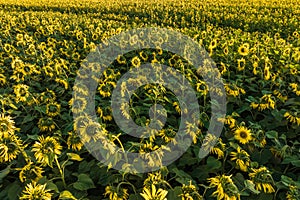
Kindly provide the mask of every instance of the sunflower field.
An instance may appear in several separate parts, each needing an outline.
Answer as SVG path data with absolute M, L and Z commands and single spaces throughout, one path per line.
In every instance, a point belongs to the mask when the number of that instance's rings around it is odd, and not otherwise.
M 83 200 L 233 200 L 243 199 L 256 200 L 300 200 L 300 1 L 284 0 L 167 0 L 158 1 L 134 0 L 115 1 L 93 0 L 0 0 L 0 193 L 0 200 L 13 200 L 17 199 L 40 200 L 60 199 Z M 124 118 L 131 119 L 141 128 L 150 124 L 149 108 L 159 102 L 167 111 L 167 119 L 161 130 L 148 138 L 138 139 L 123 132 L 114 119 L 110 100 L 119 80 L 129 69 L 137 69 L 145 63 L 160 63 L 171 67 L 186 77 L 196 94 L 200 108 L 199 123 L 187 124 L 186 134 L 192 137 L 192 145 L 174 162 L 157 170 L 145 173 L 132 173 L 130 164 L 124 164 L 121 171 L 114 168 L 119 154 L 109 151 L 114 145 L 125 151 L 138 152 L 146 156 L 148 152 L 166 148 L 167 143 L 175 143 L 174 137 L 179 128 L 181 116 L 185 111 L 172 91 L 161 84 L 146 84 L 136 90 L 130 98 L 129 109 L 121 106 L 120 113 Z M 100 78 L 96 80 L 98 84 L 94 100 L 98 123 L 93 122 L 88 116 L 82 115 L 74 118 L 74 113 L 81 113 L 84 108 L 90 106 L 83 96 L 88 94 L 89 89 L 74 84 L 77 76 L 88 80 L 84 73 L 79 73 L 82 61 L 100 44 L 125 31 L 149 27 L 165 28 L 176 31 L 191 38 L 206 50 L 209 56 L 215 63 L 224 84 L 225 94 L 219 93 L 226 96 L 226 116 L 217 118 L 224 126 L 219 139 L 207 131 L 212 114 L 210 92 L 216 92 L 203 79 L 200 72 L 180 56 L 161 48 L 159 40 L 156 48 L 144 48 L 121 55 L 105 70 Z M 109 141 L 106 145 L 109 164 L 105 165 L 97 159 L 86 149 L 85 142 L 95 140 L 104 137 Z M 199 158 L 198 153 L 201 147 L 207 145 L 214 140 L 218 141 L 205 158 Z M 139 43 L 138 37 L 124 38 L 124 42 Z M 127 81 L 138 86 L 142 78 L 136 78 Z M 158 163 L 149 157 L 145 157 L 150 167 Z M 128 93 L 128 86 L 121 84 L 121 93 Z M 77 131 L 84 132 L 84 137 L 79 136 Z M 158 160 L 164 155 L 156 154 Z M 161 41 L 167 40 L 162 36 Z

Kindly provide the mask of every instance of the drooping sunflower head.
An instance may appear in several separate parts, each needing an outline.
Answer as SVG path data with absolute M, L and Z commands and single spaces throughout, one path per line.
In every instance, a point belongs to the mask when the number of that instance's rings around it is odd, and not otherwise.
M 147 178 L 144 181 L 144 186 L 149 187 L 151 187 L 152 184 L 157 185 L 155 184 L 159 184 L 163 182 L 164 182 L 162 175 L 160 171 L 152 173 L 149 173 Z
M 21 170 L 19 174 L 19 178 L 21 182 L 23 182 L 27 180 L 32 180 L 37 181 L 42 177 L 43 169 L 40 167 L 36 165 L 32 162 L 30 162 L 24 166 Z
M 22 147 L 22 141 L 15 135 L 6 135 L 0 139 L 0 163 L 3 162 L 9 162 L 15 159 L 17 159 L 16 158 L 20 152 L 20 148 Z
M 240 169 L 242 171 L 246 172 L 248 168 L 248 167 L 250 164 L 250 157 L 248 153 L 244 150 L 239 147 L 236 150 L 236 152 L 231 152 L 231 156 L 232 156 L 231 160 L 236 162 L 236 168 Z
M 56 99 L 56 95 L 54 91 L 47 89 L 46 91 L 41 93 L 39 97 L 39 100 L 42 102 L 50 102 L 55 100 Z
M 57 116 L 60 112 L 60 106 L 61 108 L 60 104 L 59 104 L 55 102 L 50 102 L 52 103 L 48 103 L 46 106 L 46 114 L 51 117 L 53 117 Z
M 224 173 L 223 175 L 219 175 L 215 177 L 207 179 L 210 183 L 210 186 L 214 188 L 216 187 L 217 189 L 216 191 L 212 193 L 212 195 L 217 197 L 217 199 L 226 199 L 235 200 L 240 199 L 240 196 L 239 191 L 237 187 L 234 183 L 230 176 L 226 176 Z
M 83 143 L 82 143 L 80 138 L 76 133 L 72 131 L 72 132 L 67 133 L 69 134 L 69 136 L 67 140 L 67 144 L 69 149 L 71 148 L 76 151 L 76 150 L 79 151 L 80 151 L 83 145 Z
M 166 196 L 167 196 L 168 191 L 161 188 L 157 189 L 155 185 L 153 184 L 152 183 L 151 187 L 145 187 L 143 188 L 143 192 L 139 194 L 146 200 L 153 200 L 157 199 L 162 200 L 167 200 Z
M 184 184 L 183 185 L 181 188 L 182 189 L 182 193 L 178 196 L 181 196 L 182 200 L 202 200 L 203 198 L 198 192 L 198 191 L 195 185 L 191 183 L 193 182 L 191 181 L 190 180 L 188 185 Z
M 16 102 L 26 102 L 30 94 L 29 91 L 29 86 L 28 86 L 24 84 L 19 84 L 15 86 L 14 87 L 14 93 L 16 96 Z
M 129 196 L 129 195 L 126 188 L 116 187 L 115 187 L 111 185 L 110 186 L 106 186 L 104 195 L 109 197 L 109 199 L 116 200 L 127 200 Z
M 52 192 L 51 194 L 49 189 L 46 189 L 46 184 L 42 185 L 35 183 L 37 182 L 34 182 L 27 184 L 20 197 L 20 200 L 51 200 Z
M 44 132 L 45 131 L 51 131 L 55 129 L 55 125 L 53 119 L 50 117 L 42 117 L 44 118 L 40 118 L 38 122 L 38 126 L 40 130 Z
M 234 138 L 240 142 L 240 143 L 245 144 L 252 140 L 252 138 L 251 131 L 245 127 L 243 126 L 241 126 L 237 128 L 234 132 Z
M 6 116 L 3 114 L 1 114 L 0 117 L 0 138 L 1 138 L 6 135 L 9 134 L 13 134 L 16 129 L 15 124 L 15 123 L 11 117 L 10 116 Z
M 261 167 L 257 169 L 251 169 L 252 171 L 249 175 L 251 178 L 256 187 L 256 189 L 260 191 L 264 191 L 266 193 L 271 193 L 275 192 L 275 190 L 272 185 L 274 182 L 271 174 L 269 170 L 265 167 Z

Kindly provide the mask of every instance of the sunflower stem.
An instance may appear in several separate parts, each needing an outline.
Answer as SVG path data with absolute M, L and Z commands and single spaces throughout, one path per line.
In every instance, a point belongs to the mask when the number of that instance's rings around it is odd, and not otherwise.
M 60 172 L 62 181 L 65 188 L 67 187 L 64 177 L 64 173 L 63 169 L 62 169 L 60 164 L 58 160 L 56 154 L 55 156 L 55 160 L 58 167 L 59 171 Z

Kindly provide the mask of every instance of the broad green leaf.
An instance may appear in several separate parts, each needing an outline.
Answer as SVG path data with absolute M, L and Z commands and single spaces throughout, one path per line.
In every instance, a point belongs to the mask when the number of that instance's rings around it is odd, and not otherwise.
M 2 179 L 6 177 L 9 173 L 11 169 L 11 165 L 8 165 L 6 168 L 0 171 L 0 181 L 1 183 Z
M 84 174 L 80 174 L 78 177 L 77 183 L 76 181 L 73 186 L 74 186 L 75 189 L 82 191 L 87 190 L 93 188 L 95 188 L 95 186 L 92 180 L 89 176 L 90 175 Z

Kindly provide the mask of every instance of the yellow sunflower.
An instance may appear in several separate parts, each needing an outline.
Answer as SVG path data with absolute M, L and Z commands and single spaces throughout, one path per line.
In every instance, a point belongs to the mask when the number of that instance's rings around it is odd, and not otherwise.
M 165 190 L 161 188 L 157 189 L 156 190 L 156 186 L 153 184 L 152 183 L 151 188 L 145 187 L 143 188 L 143 192 L 139 194 L 146 200 L 155 200 L 153 199 L 162 200 L 167 200 L 166 196 L 167 196 L 168 191 Z
M 32 152 L 34 152 L 34 155 L 38 162 L 43 164 L 44 166 L 48 164 L 50 166 L 52 166 L 52 164 L 54 157 L 61 154 L 62 147 L 57 140 L 53 137 L 47 136 L 45 139 L 43 135 L 41 136 L 39 136 L 38 141 L 39 139 L 38 143 L 36 140 L 35 144 L 33 144 L 32 148 Z
M 29 97 L 30 93 L 29 92 L 29 86 L 28 86 L 24 84 L 19 84 L 15 86 L 14 87 L 14 92 L 16 96 L 16 101 L 17 103 L 21 101 L 22 102 L 26 102 L 28 97 Z
M 140 67 L 141 63 L 141 62 L 138 56 L 134 56 L 136 57 L 132 58 L 131 63 L 133 66 L 137 68 Z
M 25 186 L 25 190 L 23 190 L 21 195 L 19 199 L 22 200 L 51 200 L 51 198 L 52 194 L 51 194 L 49 189 L 46 189 L 46 184 L 42 185 L 35 183 L 37 182 L 34 182 L 30 183 Z
M 15 159 L 21 151 L 20 150 L 21 146 L 22 148 L 22 142 L 17 136 L 13 135 L 5 135 L 7 136 L 3 136 L 0 140 L 0 163 L 3 162 L 9 162 Z
M 230 156 L 231 155 L 232 156 L 231 161 L 235 161 L 236 163 L 236 167 L 242 171 L 246 172 L 250 164 L 250 157 L 248 153 L 244 150 L 242 150 L 239 146 L 236 150 L 236 152 L 231 152 Z
M 2 113 L 1 115 L 0 113 L 0 138 L 7 136 L 7 134 L 14 134 L 15 129 L 16 131 L 15 123 L 10 116 L 6 116 Z
M 46 106 L 46 114 L 50 117 L 54 117 L 58 115 L 59 115 L 60 111 L 61 105 L 55 102 L 50 102 L 52 103 L 48 103 Z
M 21 170 L 19 174 L 19 178 L 21 182 L 23 182 L 27 180 L 32 180 L 37 181 L 42 177 L 43 169 L 41 167 L 34 165 L 34 163 L 30 161 L 29 163 L 24 166 Z
M 246 43 L 242 45 L 238 48 L 238 53 L 243 56 L 247 56 L 249 53 L 249 49 L 250 45 L 247 43 Z
M 241 126 L 237 128 L 234 132 L 234 138 L 240 142 L 240 143 L 245 144 L 252 140 L 252 138 L 251 131 L 245 127 L 243 126 Z
M 80 151 L 83 145 L 83 143 L 82 143 L 80 138 L 77 134 L 72 131 L 73 132 L 68 132 L 69 136 L 67 140 L 67 144 L 69 149 L 71 148 L 76 151 Z
M 240 198 L 240 196 L 239 191 L 237 187 L 234 183 L 231 178 L 231 176 L 227 176 L 223 174 L 224 175 L 219 175 L 215 177 L 207 179 L 210 183 L 209 187 L 210 186 L 214 188 L 216 187 L 217 189 L 216 191 L 212 193 L 212 195 L 217 197 L 217 200 L 239 200 Z
M 258 169 L 250 169 L 253 171 L 248 175 L 252 178 L 251 179 L 255 185 L 257 190 L 262 191 L 263 191 L 266 193 L 271 193 L 275 192 L 275 190 L 272 185 L 274 181 L 273 180 L 271 175 L 269 171 L 266 167 L 261 167 Z
M 128 199 L 129 195 L 126 188 L 123 188 L 111 186 L 106 186 L 104 196 L 108 196 L 110 200 L 126 200 Z

